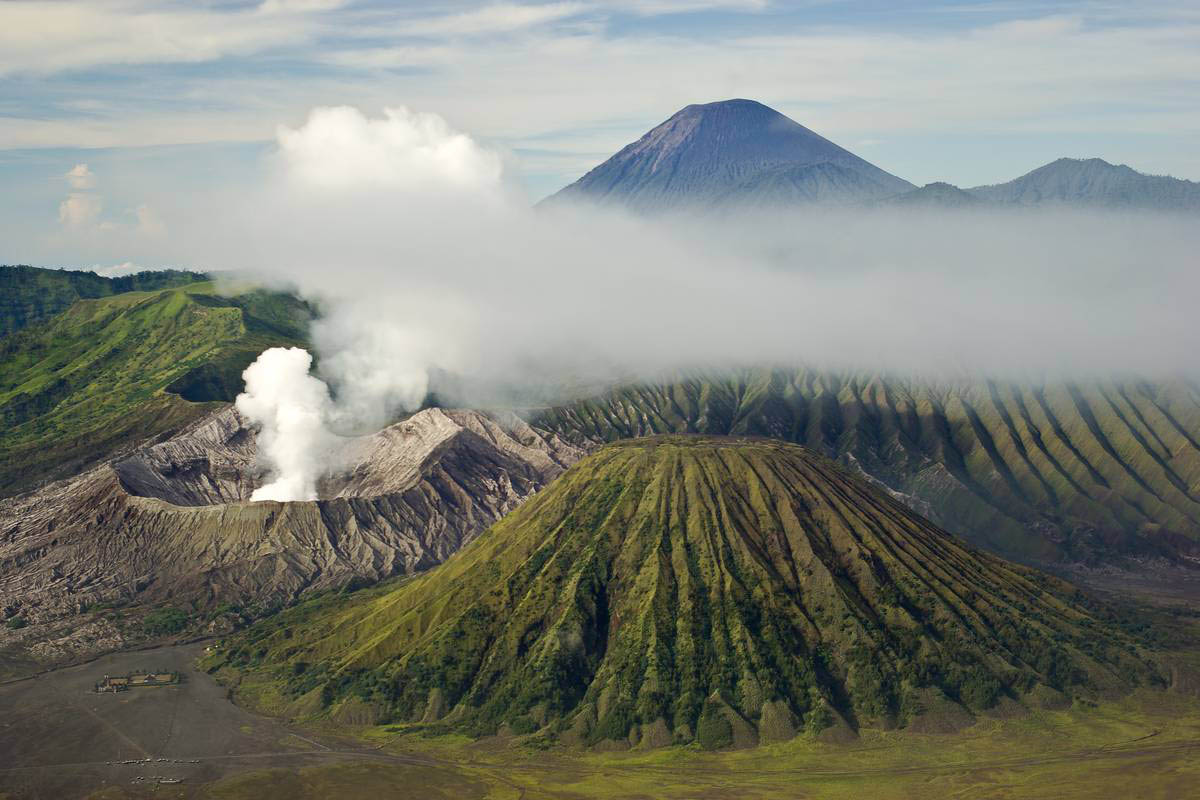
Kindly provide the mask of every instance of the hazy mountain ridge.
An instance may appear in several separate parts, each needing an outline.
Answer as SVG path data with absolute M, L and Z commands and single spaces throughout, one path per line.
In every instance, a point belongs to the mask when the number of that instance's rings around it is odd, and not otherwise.
M 1200 183 L 1169 177 L 1140 173 L 1125 165 L 1114 165 L 1098 158 L 1079 159 L 1061 158 L 1006 183 L 970 188 L 969 193 L 984 200 L 1001 205 L 1027 206 L 1077 205 L 1121 209 L 1182 210 L 1188 211 L 1200 210 Z
M 0 265 L 0 338 L 65 310 L 78 300 L 99 298 L 134 291 L 150 291 L 174 287 L 206 280 L 207 276 L 202 273 L 176 270 L 142 271 L 131 275 L 113 278 L 105 277 L 90 271 L 45 269 L 21 265 Z
M 933 182 L 907 192 L 885 198 L 869 205 L 873 207 L 884 207 L 940 209 L 980 208 L 988 205 L 985 201 L 970 192 L 945 182 Z
M 1085 694 L 1162 681 L 1142 651 L 1075 602 L 1074 589 L 1049 577 L 974 551 L 847 472 L 795 445 L 765 440 L 659 437 L 612 444 L 582 461 L 444 565 L 398 587 L 374 589 L 346 602 L 306 604 L 232 638 L 208 664 L 238 674 L 238 697 L 285 715 L 369 724 L 406 722 L 482 735 L 504 730 L 540 740 L 625 748 L 697 742 L 711 748 L 792 738 L 801 730 L 842 736 L 861 726 L 969 724 L 973 714 L 1017 697 L 1033 703 L 1064 701 L 1063 691 Z

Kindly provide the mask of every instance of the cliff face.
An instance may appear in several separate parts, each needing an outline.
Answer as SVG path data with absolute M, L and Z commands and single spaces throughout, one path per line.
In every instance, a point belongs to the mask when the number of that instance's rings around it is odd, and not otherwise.
M 583 451 L 553 436 L 544 436 L 517 419 L 464 411 L 426 410 L 375 435 L 351 442 L 349 463 L 324 483 L 321 500 L 309 502 L 247 502 L 257 482 L 253 434 L 233 409 L 227 408 L 203 419 L 167 442 L 143 448 L 129 457 L 28 495 L 0 502 L 0 614 L 25 619 L 30 627 L 3 633 L 10 640 L 45 641 L 89 608 L 102 603 L 164 603 L 201 610 L 229 603 L 257 609 L 291 601 L 308 592 L 336 587 L 357 578 L 376 580 L 436 565 L 583 456 Z M 87 641 L 63 644 L 65 650 L 87 650 Z M 54 645 L 41 645 L 42 655 L 55 655 Z

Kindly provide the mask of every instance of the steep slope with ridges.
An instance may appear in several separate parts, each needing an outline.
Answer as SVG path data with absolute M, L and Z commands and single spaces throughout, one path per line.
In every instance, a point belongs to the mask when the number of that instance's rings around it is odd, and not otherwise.
M 766 440 L 657 437 L 613 444 L 588 457 L 441 567 L 390 590 L 373 591 L 353 601 L 304 607 L 262 624 L 229 643 L 209 666 L 242 669 L 242 696 L 290 713 L 329 714 L 335 719 L 421 721 L 484 735 L 500 728 L 589 743 L 656 745 L 697 741 L 710 748 L 794 735 L 797 730 L 919 723 L 934 708 L 963 718 L 1010 698 L 1115 690 L 1160 678 L 1129 639 L 1090 616 L 1068 584 L 968 548 L 888 496 L 803 447 Z
M 1001 381 L 935 382 L 866 374 L 801 369 L 748 371 L 695 377 L 670 384 L 625 387 L 596 398 L 541 412 L 533 422 L 577 441 L 597 442 L 668 432 L 763 435 L 801 443 L 863 471 L 950 530 L 1009 557 L 1037 561 L 1102 558 L 1139 553 L 1197 554 L 1200 548 L 1200 388 L 1185 379 L 1154 384 L 1133 380 L 1027 385 Z

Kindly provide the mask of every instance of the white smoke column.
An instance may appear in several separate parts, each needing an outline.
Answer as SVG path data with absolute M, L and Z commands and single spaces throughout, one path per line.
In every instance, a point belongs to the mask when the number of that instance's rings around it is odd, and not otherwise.
M 317 499 L 317 482 L 324 470 L 325 458 L 332 448 L 333 437 L 326 428 L 332 405 L 325 382 L 309 374 L 313 359 L 306 350 L 294 347 L 266 349 L 243 373 L 246 390 L 236 398 L 236 408 L 256 427 L 259 458 L 267 466 L 269 482 L 252 493 L 251 501 L 267 500 L 286 501 Z
M 302 127 L 278 129 L 277 182 L 271 187 L 286 198 L 281 207 L 265 203 L 284 216 L 279 225 L 291 228 L 293 219 L 308 227 L 313 219 L 322 235 L 318 246 L 283 258 L 296 268 L 301 292 L 318 299 L 323 313 L 311 332 L 320 361 L 319 372 L 336 397 L 327 423 L 341 435 L 371 432 L 393 420 L 397 413 L 416 410 L 427 395 L 429 367 L 457 368 L 459 336 L 449 337 L 446 331 L 469 332 L 478 315 L 476 307 L 463 305 L 457 292 L 429 279 L 446 262 L 448 241 L 430 222 L 450 217 L 469 222 L 510 207 L 501 156 L 454 129 L 438 115 L 399 108 L 385 109 L 381 118 L 372 118 L 351 107 L 314 108 Z M 380 262 L 378 248 L 381 226 L 394 247 Z M 306 267 L 320 264 L 318 275 Z

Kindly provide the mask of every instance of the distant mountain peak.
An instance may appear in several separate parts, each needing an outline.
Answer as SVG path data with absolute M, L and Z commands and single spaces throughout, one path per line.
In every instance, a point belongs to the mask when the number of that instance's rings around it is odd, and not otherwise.
M 887 197 L 913 188 L 911 184 L 888 173 L 760 102 L 740 98 L 688 105 L 553 197 L 557 200 L 574 198 L 619 204 L 639 210 L 665 210 L 682 207 L 828 201 L 851 202 Z
M 1123 164 L 1113 164 L 1097 157 L 1083 158 L 1063 157 L 1035 169 L 1007 183 L 976 187 L 967 191 L 976 197 L 996 204 L 1021 206 L 1064 205 L 1177 211 L 1200 210 L 1200 183 L 1170 177 L 1145 174 Z

